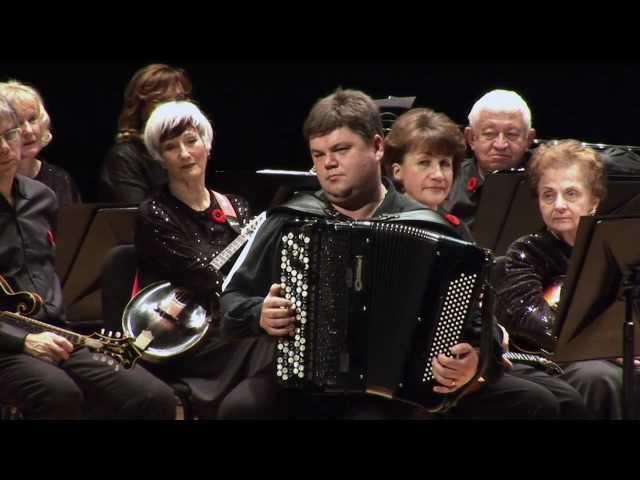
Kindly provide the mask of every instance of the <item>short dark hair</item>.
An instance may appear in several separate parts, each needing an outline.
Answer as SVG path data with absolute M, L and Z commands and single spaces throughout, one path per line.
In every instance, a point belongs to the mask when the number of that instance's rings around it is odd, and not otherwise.
M 551 144 L 543 144 L 536 148 L 532 157 L 527 166 L 527 171 L 530 189 L 533 196 L 537 198 L 539 183 L 545 168 L 570 167 L 575 164 L 579 165 L 586 178 L 586 185 L 597 199 L 601 200 L 606 196 L 607 186 L 603 160 L 598 152 L 576 140 L 569 139 L 555 142 Z
M 467 147 L 464 136 L 458 126 L 446 115 L 427 108 L 416 108 L 408 111 L 398 117 L 394 123 L 392 128 L 385 139 L 385 145 L 383 161 L 383 173 L 390 178 L 393 178 L 392 167 L 394 163 L 402 164 L 406 154 L 416 148 L 426 152 L 452 156 L 454 179 L 465 156 Z
M 326 135 L 339 128 L 347 127 L 360 136 L 368 143 L 373 142 L 375 135 L 384 136 L 382 123 L 378 107 L 372 99 L 362 91 L 339 88 L 332 94 L 317 101 L 306 118 L 303 128 L 304 139 L 308 143 L 312 138 Z

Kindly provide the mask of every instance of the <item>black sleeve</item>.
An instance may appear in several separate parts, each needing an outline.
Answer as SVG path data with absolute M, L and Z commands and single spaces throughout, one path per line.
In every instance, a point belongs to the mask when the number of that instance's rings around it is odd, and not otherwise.
M 507 250 L 504 276 L 498 288 L 498 295 L 496 307 L 499 322 L 515 337 L 521 337 L 536 346 L 550 350 L 554 348 L 551 328 L 555 318 L 555 312 L 548 304 L 544 298 L 544 273 L 546 262 L 544 251 L 536 248 L 534 244 L 526 241 L 526 237 L 514 242 Z
M 213 253 L 204 254 L 196 238 L 180 226 L 166 209 L 159 203 L 155 203 L 156 208 L 151 208 L 151 201 L 146 201 L 141 204 L 138 212 L 135 239 L 135 247 L 140 260 L 140 265 L 143 271 L 147 269 L 153 272 L 164 272 L 162 280 L 171 279 L 176 285 L 187 288 L 196 294 L 207 296 L 217 291 L 222 284 L 221 277 L 210 263 L 213 259 Z
M 223 315 L 221 328 L 223 335 L 231 337 L 254 336 L 264 333 L 259 324 L 262 303 L 270 288 L 273 283 L 279 283 L 276 257 L 279 239 L 279 233 L 286 219 L 284 216 L 275 216 L 267 219 L 247 245 L 241 255 L 231 272 L 229 282 L 222 294 L 221 301 Z
M 12 325 L 6 323 L 0 318 L 0 351 L 4 353 L 19 353 L 23 352 L 25 339 L 27 335 L 27 332 Z

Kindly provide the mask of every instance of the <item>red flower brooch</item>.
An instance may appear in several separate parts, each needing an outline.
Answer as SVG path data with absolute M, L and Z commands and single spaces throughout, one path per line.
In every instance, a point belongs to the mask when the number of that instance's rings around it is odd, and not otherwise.
M 468 192 L 474 192 L 478 185 L 478 181 L 477 177 L 472 177 L 468 180 L 466 188 Z
M 213 221 L 220 224 L 224 224 L 227 220 L 226 214 L 220 209 L 215 209 L 211 211 L 211 217 Z
M 453 225 L 455 226 L 459 226 L 461 223 L 460 219 L 454 215 L 452 214 L 444 214 L 445 218 Z

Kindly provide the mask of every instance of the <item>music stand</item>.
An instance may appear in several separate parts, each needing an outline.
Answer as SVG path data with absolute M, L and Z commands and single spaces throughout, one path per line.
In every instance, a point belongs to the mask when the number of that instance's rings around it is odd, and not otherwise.
M 219 171 L 215 172 L 208 184 L 214 189 L 224 193 L 232 193 L 240 195 L 248 200 L 254 214 L 256 214 L 273 207 L 285 201 L 296 191 L 307 190 L 315 191 L 321 188 L 315 173 L 302 171 L 280 170 L 260 170 L 256 172 L 247 172 Z
M 520 169 L 492 173 L 486 176 L 474 222 L 471 229 L 477 243 L 483 247 L 493 250 L 495 255 L 504 255 L 511 243 L 521 237 L 541 229 L 543 225 L 536 199 L 532 196 L 524 170 Z M 640 176 L 607 176 L 608 193 L 599 206 L 599 213 L 604 214 L 625 214 L 633 212 L 640 204 Z
M 640 331 L 634 321 L 634 314 L 640 294 L 640 250 L 637 243 L 640 236 L 640 215 L 628 216 L 607 216 L 600 215 L 593 217 L 583 217 L 581 221 L 556 317 L 554 333 L 559 339 L 553 359 L 557 362 L 566 362 L 624 357 L 623 374 L 623 409 L 625 418 L 630 418 L 633 411 L 633 351 L 640 351 Z
M 57 232 L 56 271 L 62 284 L 63 302 L 68 322 L 72 325 L 81 326 L 91 329 L 100 325 L 102 321 L 102 309 L 100 279 L 103 263 L 107 254 L 114 246 L 133 243 L 137 210 L 137 206 L 128 206 L 109 204 L 78 204 L 64 207 L 59 212 Z

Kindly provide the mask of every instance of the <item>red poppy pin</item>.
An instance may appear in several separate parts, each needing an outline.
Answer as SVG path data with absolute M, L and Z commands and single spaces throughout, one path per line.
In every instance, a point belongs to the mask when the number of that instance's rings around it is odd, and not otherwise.
M 454 215 L 452 214 L 445 214 L 445 218 L 453 225 L 455 226 L 459 226 L 461 223 L 460 219 Z
M 211 216 L 213 221 L 220 224 L 224 224 L 227 220 L 227 218 L 224 212 L 220 209 L 215 209 L 211 211 Z
M 474 176 L 469 179 L 466 187 L 468 192 L 474 192 L 478 185 L 478 181 L 477 177 Z

